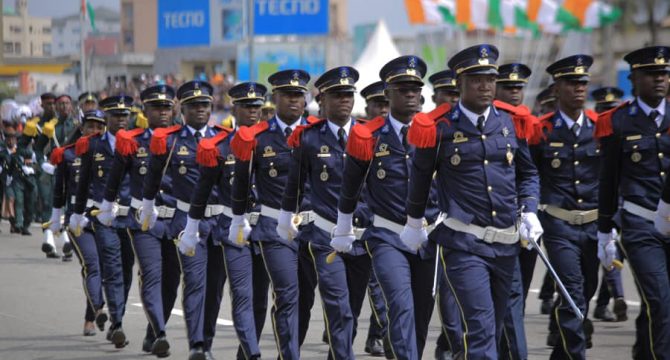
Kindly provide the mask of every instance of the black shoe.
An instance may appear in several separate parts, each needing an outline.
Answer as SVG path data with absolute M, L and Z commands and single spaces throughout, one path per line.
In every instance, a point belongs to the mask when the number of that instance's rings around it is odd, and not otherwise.
M 326 344 L 329 344 L 328 335 L 326 330 L 324 330 L 322 336 L 322 342 Z
M 553 299 L 543 299 L 541 303 L 540 310 L 541 314 L 546 315 L 550 314 L 552 309 L 554 305 L 554 303 Z
M 388 336 L 384 336 L 383 339 L 383 345 L 384 355 L 386 359 L 390 360 L 395 359 L 394 353 Z
M 122 328 L 120 326 L 111 331 L 111 337 L 110 341 L 115 345 L 115 348 L 123 348 L 130 343 L 126 340 L 126 336 Z
M 439 346 L 437 346 L 435 350 L 435 359 L 438 360 L 453 360 L 452 352 Z
M 17 234 L 21 232 L 21 230 L 13 225 L 11 225 L 10 228 L 10 233 L 15 234 L 15 233 Z
M 142 345 L 142 351 L 146 353 L 152 353 L 152 348 L 155 340 L 156 339 L 152 336 L 147 335 L 143 340 Z
M 383 356 L 384 354 L 383 344 L 382 339 L 374 337 L 369 337 L 366 341 L 364 351 L 372 356 Z
M 188 360 L 207 360 L 204 352 L 203 351 L 202 347 L 196 347 L 190 350 Z
M 585 335 L 586 345 L 586 349 L 591 349 L 593 346 L 592 340 L 592 336 L 594 332 L 594 328 L 592 323 L 590 319 L 585 319 L 583 325 L 583 330 Z
M 215 358 L 214 358 L 212 353 L 211 350 L 207 350 L 209 351 L 205 351 L 205 359 L 208 360 L 215 360 Z
M 104 331 L 105 327 L 105 323 L 107 322 L 108 318 L 107 314 L 103 311 L 99 311 L 96 316 L 95 321 L 97 326 L 100 331 Z
M 619 322 L 623 322 L 628 320 L 627 313 L 627 305 L 624 299 L 622 298 L 617 298 L 616 300 L 615 298 L 613 310 L 616 317 L 616 321 Z
M 30 236 L 33 234 L 26 228 L 25 228 L 21 230 L 21 235 L 26 236 Z
M 72 256 L 73 248 L 71 242 L 65 242 L 63 245 L 62 251 L 64 256 Z
M 546 345 L 549 347 L 553 347 L 551 348 L 558 346 L 560 343 L 560 334 L 558 333 L 550 332 L 547 337 Z
M 157 338 L 153 343 L 152 347 L 151 348 L 151 353 L 159 358 L 161 358 L 168 357 L 170 354 L 170 350 L 169 352 L 170 347 L 169 343 L 167 340 L 165 335 L 162 335 Z
M 46 253 L 46 257 L 52 259 L 56 259 L 60 258 L 56 252 L 55 251 L 47 254 Z
M 606 322 L 612 322 L 616 321 L 616 318 L 614 314 L 609 310 L 607 306 L 597 306 L 594 311 L 593 316 L 595 319 L 599 319 Z
M 71 262 L 73 258 L 72 253 L 68 254 L 64 254 L 61 258 L 62 262 Z
M 53 246 L 48 243 L 44 242 L 41 247 L 41 251 L 47 255 L 55 252 L 55 250 Z

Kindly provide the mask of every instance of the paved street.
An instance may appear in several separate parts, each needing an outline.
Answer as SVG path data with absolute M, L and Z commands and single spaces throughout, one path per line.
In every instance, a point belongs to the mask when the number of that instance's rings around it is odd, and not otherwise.
M 49 359 L 146 359 L 154 357 L 143 354 L 140 349 L 146 323 L 146 318 L 140 304 L 135 278 L 123 324 L 131 344 L 123 350 L 116 350 L 104 338 L 104 334 L 100 333 L 93 337 L 85 337 L 81 335 L 85 305 L 78 260 L 66 264 L 58 260 L 46 259 L 40 251 L 41 233 L 37 227 L 32 228 L 33 237 L 10 235 L 7 223 L 3 221 L 1 227 L 0 242 L 2 249 L 0 256 L 0 360 Z M 629 320 L 624 323 L 603 323 L 595 320 L 594 348 L 587 352 L 588 359 L 629 359 L 634 338 L 634 319 L 639 309 L 639 301 L 630 272 L 625 270 L 624 285 L 629 303 Z M 539 314 L 539 304 L 536 293 L 544 272 L 544 266 L 538 261 L 536 274 L 527 306 L 526 329 L 529 345 L 530 359 L 547 359 L 550 351 L 544 345 L 547 332 L 547 316 Z M 218 359 L 234 359 L 238 343 L 230 319 L 230 304 L 227 286 L 213 351 Z M 321 307 L 317 299 L 306 344 L 302 348 L 302 359 L 326 359 L 328 347 L 320 341 L 324 325 Z M 180 300 L 168 325 L 167 335 L 172 346 L 172 359 L 186 359 L 188 354 L 184 322 L 181 313 Z M 271 323 L 268 315 L 261 343 L 263 359 L 272 359 L 277 356 L 271 329 Z M 358 358 L 365 359 L 363 349 L 370 311 L 366 303 L 359 327 L 355 348 Z M 435 340 L 439 332 L 439 323 L 434 312 L 424 358 L 432 359 Z

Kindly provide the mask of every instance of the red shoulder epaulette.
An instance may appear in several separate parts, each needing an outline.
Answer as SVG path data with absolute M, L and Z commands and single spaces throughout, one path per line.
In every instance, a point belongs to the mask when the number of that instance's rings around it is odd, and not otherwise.
M 585 112 L 585 116 L 592 121 L 596 123 L 597 123 L 599 114 L 595 112 L 596 111 L 590 109 L 586 109 Z
M 129 156 L 135 154 L 139 146 L 139 145 L 135 139 L 135 137 L 140 135 L 144 133 L 145 129 L 143 128 L 134 128 L 136 129 L 128 130 L 122 129 L 117 132 L 115 136 L 116 138 L 116 150 L 120 155 L 125 156 Z
M 428 113 L 417 113 L 413 118 L 407 136 L 408 143 L 412 144 L 418 148 L 426 148 L 435 147 L 437 140 L 437 120 L 442 117 L 452 109 L 449 103 L 445 103 Z
M 262 121 L 250 127 L 245 126 L 241 126 L 235 134 L 231 141 L 231 150 L 235 157 L 243 161 L 247 161 L 251 160 L 252 154 L 257 142 L 256 140 L 256 136 L 269 128 L 269 125 L 267 121 Z
M 309 123 L 307 124 L 297 126 L 295 130 L 291 134 L 287 140 L 288 146 L 292 148 L 296 148 L 300 146 L 301 138 L 303 131 L 316 125 L 324 122 L 327 119 L 319 119 L 315 117 L 311 116 L 308 119 Z M 317 119 L 316 121 L 313 119 Z
M 317 123 L 321 121 L 323 120 L 315 116 L 311 115 L 310 115 L 306 118 L 306 122 L 307 120 L 308 124 L 311 124 Z
M 218 144 L 226 138 L 232 131 L 232 130 L 221 126 L 221 131 L 214 136 L 210 138 L 206 138 L 201 140 L 198 145 L 196 155 L 196 162 L 201 165 L 207 167 L 215 167 L 218 162 L 218 158 L 220 154 L 218 148 Z
M 369 122 L 371 120 L 359 118 L 357 120 L 356 118 L 354 124 L 365 124 Z
M 52 150 L 49 160 L 50 163 L 56 166 L 60 164 L 64 159 L 64 151 L 68 148 L 75 146 L 74 142 L 71 144 L 65 146 L 59 147 L 58 147 Z
M 150 152 L 155 155 L 163 155 L 167 153 L 167 137 L 171 134 L 180 130 L 183 127 L 180 125 L 174 125 L 169 127 L 163 128 L 158 128 L 154 130 L 150 143 Z
M 356 159 L 363 161 L 370 161 L 373 156 L 375 141 L 373 133 L 384 125 L 385 121 L 383 117 L 379 116 L 363 124 L 355 124 L 352 128 L 347 141 L 346 152 L 348 154 Z
M 532 136 L 537 118 L 531 114 L 530 110 L 524 105 L 515 106 L 499 100 L 494 100 L 493 105 L 498 109 L 508 112 L 512 118 L 517 138 L 526 140 L 528 141 Z
M 77 156 L 80 156 L 88 152 L 90 139 L 91 138 L 95 136 L 99 136 L 101 134 L 95 134 L 93 135 L 83 136 L 77 140 L 77 141 L 75 145 L 75 152 Z
M 529 145 L 536 145 L 546 138 L 545 128 L 549 134 L 553 129 L 553 125 L 550 120 L 554 116 L 555 112 L 551 112 L 541 116 L 534 124 L 530 133 L 527 137 Z
M 596 123 L 596 127 L 594 137 L 598 139 L 609 136 L 609 135 L 613 134 L 612 119 L 613 114 L 619 109 L 629 104 L 629 102 L 627 101 L 620 104 L 614 108 L 598 114 L 598 119 Z
M 233 129 L 229 128 L 219 124 L 215 124 L 213 127 L 219 131 L 227 131 L 229 133 L 233 131 Z

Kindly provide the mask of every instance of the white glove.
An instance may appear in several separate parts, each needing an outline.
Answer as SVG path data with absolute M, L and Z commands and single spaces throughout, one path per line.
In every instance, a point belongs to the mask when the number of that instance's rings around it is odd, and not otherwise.
M 118 209 L 118 205 L 114 203 L 110 202 L 104 199 L 99 209 L 99 213 L 96 216 L 100 222 L 102 224 L 106 226 L 111 226 L 113 221 L 117 215 Z
M 187 216 L 187 222 L 184 230 L 179 239 L 178 246 L 180 252 L 184 255 L 189 256 L 193 256 L 195 253 L 195 248 L 200 240 L 198 231 L 199 227 L 200 220 L 193 219 Z
M 246 245 L 249 235 L 252 229 L 245 215 L 233 215 L 229 229 L 228 239 L 231 243 L 236 244 L 242 246 Z
M 293 213 L 281 209 L 277 221 L 276 231 L 279 237 L 286 242 L 291 241 L 297 235 L 298 231 L 297 226 L 293 222 Z
M 140 222 L 142 231 L 147 231 L 154 227 L 156 221 L 158 217 L 158 212 L 155 206 L 155 200 L 143 199 L 139 217 Z
M 82 215 L 84 214 L 73 213 L 70 217 L 69 227 L 72 231 L 75 236 L 77 237 L 81 236 L 83 229 L 85 228 L 89 221 L 86 216 Z
M 531 239 L 537 242 L 543 233 L 543 229 L 538 218 L 536 214 L 532 212 L 525 212 L 521 214 L 521 223 L 519 229 L 519 233 L 522 244 L 527 250 L 532 250 L 533 246 Z
M 343 213 L 338 210 L 337 224 L 333 230 L 332 238 L 330 242 L 331 247 L 337 252 L 342 253 L 349 253 L 352 249 L 352 245 L 355 240 L 354 230 L 352 225 L 353 213 L 347 214 Z
M 657 231 L 663 235 L 666 236 L 670 235 L 670 204 L 666 203 L 661 199 L 659 202 L 658 206 L 654 220 L 654 224 Z
M 49 229 L 55 234 L 61 231 L 62 224 L 61 220 L 62 212 L 62 208 L 52 208 L 52 212 L 50 220 L 48 229 Z
M 414 218 L 408 215 L 406 223 L 402 231 L 399 235 L 401 240 L 406 247 L 415 252 L 419 250 L 428 239 L 428 234 L 424 225 L 424 218 Z
M 36 173 L 32 167 L 27 165 L 23 165 L 21 168 L 25 175 L 32 175 Z
M 53 175 L 55 171 L 55 166 L 50 163 L 45 161 L 41 165 L 41 169 L 46 173 L 50 175 Z
M 7 175 L 6 182 L 7 186 L 10 186 L 12 184 L 13 178 L 14 177 L 8 176 Z
M 613 267 L 613 263 L 615 259 L 618 259 L 618 250 L 616 246 L 616 241 L 614 240 L 617 236 L 617 233 L 615 229 L 612 229 L 610 233 L 606 233 L 598 232 L 597 236 L 598 240 L 598 248 L 597 255 L 603 267 L 607 270 L 611 270 Z

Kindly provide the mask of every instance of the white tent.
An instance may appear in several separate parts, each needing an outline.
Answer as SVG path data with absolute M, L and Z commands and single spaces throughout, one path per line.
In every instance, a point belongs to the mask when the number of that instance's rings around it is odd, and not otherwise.
M 379 72 L 386 63 L 395 58 L 401 56 L 393 41 L 388 29 L 384 21 L 380 20 L 369 40 L 367 45 L 354 65 L 360 75 L 357 85 L 359 91 L 372 83 L 380 80 L 379 76 Z M 428 111 L 434 108 L 434 104 L 431 99 L 432 93 L 432 89 L 428 84 L 423 87 L 422 93 L 426 101 L 423 107 L 423 111 Z M 357 93 L 355 100 L 353 114 L 365 117 L 365 100 Z M 427 83 L 427 75 L 424 79 Z

